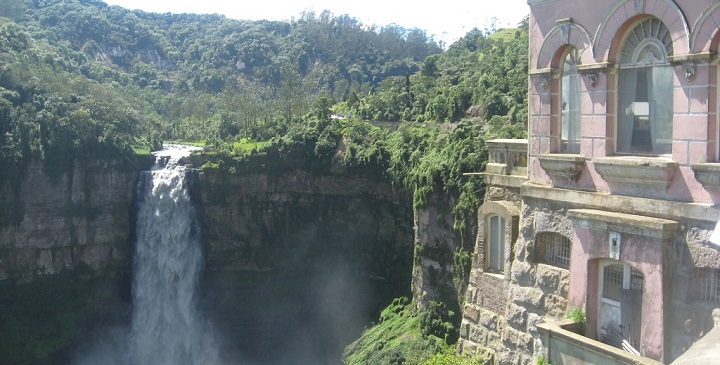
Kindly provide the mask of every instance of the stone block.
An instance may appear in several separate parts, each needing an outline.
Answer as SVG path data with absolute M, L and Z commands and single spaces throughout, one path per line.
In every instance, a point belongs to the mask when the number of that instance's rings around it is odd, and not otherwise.
M 526 328 L 528 333 L 532 335 L 537 335 L 538 333 L 537 329 L 537 325 L 543 322 L 543 320 L 541 316 L 537 314 L 533 313 L 528 313 L 527 318 L 527 326 Z
M 515 261 L 512 266 L 511 271 L 511 277 L 513 282 L 525 286 L 529 286 L 534 285 L 535 271 L 534 267 L 528 263 L 523 261 Z
M 536 274 L 537 282 L 538 286 L 546 292 L 555 293 L 558 291 L 560 279 L 560 275 L 559 271 L 562 270 L 552 266 L 541 264 L 539 264 L 537 268 Z
M 465 306 L 465 311 L 464 309 L 463 317 L 467 320 L 472 323 L 478 323 L 479 318 L 480 314 L 478 309 L 473 306 L 474 305 L 469 305 L 469 304 Z
M 476 327 L 470 326 L 469 329 L 467 337 L 466 337 L 470 342 L 475 343 L 479 343 L 480 339 L 480 330 Z
M 507 295 L 505 288 L 505 283 L 504 279 L 493 275 L 484 274 L 479 281 L 478 291 L 479 291 L 477 303 L 484 308 L 492 311 L 498 314 L 502 314 L 504 312 Z
M 488 329 L 493 330 L 497 330 L 498 315 L 492 311 L 481 309 L 480 315 L 477 323 L 482 326 Z
M 707 244 L 707 243 L 712 232 L 710 230 L 693 227 L 686 235 L 687 244 L 692 262 L 694 267 L 719 268 L 720 266 L 720 252 Z
M 525 326 L 527 315 L 527 310 L 524 308 L 516 305 L 512 303 L 509 303 L 506 312 L 506 319 L 508 324 L 513 327 L 517 329 L 523 329 Z
M 534 346 L 534 340 L 532 336 L 528 334 L 508 327 L 503 332 L 503 343 L 506 347 L 510 349 L 517 350 L 523 353 L 531 353 Z
M 486 344 L 486 337 L 487 339 L 486 331 L 480 327 L 472 327 L 471 325 L 469 333 L 469 340 L 477 344 Z
M 560 280 L 558 285 L 559 287 L 558 294 L 564 298 L 568 298 L 569 289 L 570 285 L 570 276 L 569 271 L 564 271 L 564 270 L 560 272 Z
M 534 346 L 534 341 L 533 337 L 529 334 L 524 332 L 518 332 L 516 347 L 523 353 L 527 354 L 528 353 L 532 353 Z
M 506 327 L 502 332 L 502 338 L 503 344 L 507 347 L 511 349 L 515 349 L 516 345 L 517 345 L 520 333 L 520 332 L 510 327 Z
M 543 309 L 545 295 L 541 289 L 533 287 L 528 287 L 512 286 L 510 292 L 510 299 L 517 304 L 521 306 L 527 307 L 531 307 L 539 309 Z
M 470 337 L 469 336 L 470 328 L 470 324 L 463 321 L 463 322 L 460 327 L 459 332 L 460 337 L 461 339 Z
M 500 351 L 497 353 L 495 365 L 519 365 L 517 355 L 511 352 L 504 351 Z
M 568 303 L 566 299 L 561 296 L 552 294 L 548 294 L 545 298 L 545 310 L 548 315 L 554 318 L 561 318 L 565 317 L 567 311 L 567 307 Z
M 493 346 L 498 346 L 500 342 L 501 338 L 499 332 L 493 332 L 489 331 L 487 332 L 486 333 L 486 340 L 485 344 L 489 347 Z

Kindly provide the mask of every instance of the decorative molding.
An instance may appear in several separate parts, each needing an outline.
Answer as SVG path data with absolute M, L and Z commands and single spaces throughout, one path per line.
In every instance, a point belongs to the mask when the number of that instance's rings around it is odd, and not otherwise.
M 587 50 L 592 53 L 591 58 L 595 58 L 592 52 L 592 46 L 593 42 L 589 32 L 579 24 L 575 23 L 572 18 L 563 18 L 556 21 L 557 25 L 550 30 L 545 36 L 538 52 L 538 56 L 536 66 L 538 68 L 549 67 L 552 61 L 552 57 L 558 50 L 560 46 L 570 44 L 578 50 L 582 56 Z M 570 42 L 571 34 L 580 36 L 575 38 L 577 43 L 572 45 Z
M 597 86 L 599 79 L 599 73 L 607 73 L 608 71 L 613 69 L 614 65 L 608 62 L 602 62 L 600 63 L 595 63 L 591 64 L 579 65 L 577 67 L 578 72 L 586 76 L 588 81 L 591 87 Z
M 593 38 L 592 50 L 594 55 L 598 55 L 600 43 L 603 35 L 606 31 L 613 35 L 613 39 L 617 31 L 625 21 L 639 14 L 645 14 L 644 7 L 644 1 L 636 0 L 622 0 L 617 2 L 609 9 L 604 18 L 600 23 Z M 682 22 L 682 28 L 684 32 L 685 44 L 690 51 L 690 39 L 691 31 L 684 13 L 676 3 L 672 0 L 658 0 L 656 3 L 665 3 L 667 8 L 663 10 L 658 4 L 653 7 L 652 12 L 646 14 L 655 16 L 665 23 L 669 27 L 675 22 L 664 22 L 662 16 L 675 17 L 673 20 L 678 19 Z M 629 1 L 634 1 L 634 9 L 637 14 L 628 14 L 626 10 L 621 10 Z M 601 44 L 605 47 L 602 52 L 609 51 L 610 44 Z M 671 9 L 673 14 L 668 14 L 667 9 Z M 638 5 L 642 5 L 642 8 L 638 11 Z M 673 40 L 678 42 L 681 37 Z
M 596 72 L 592 72 L 587 74 L 588 83 L 589 83 L 591 87 L 595 87 L 597 85 L 598 81 L 598 75 Z
M 644 215 L 629 214 L 606 210 L 586 209 L 568 209 L 567 215 L 576 227 L 588 228 L 593 230 L 604 231 L 610 230 L 608 239 L 610 239 L 610 233 L 614 233 L 619 236 L 623 234 L 628 234 L 660 239 L 664 240 L 673 237 L 680 225 L 677 221 Z
M 611 194 L 605 192 L 585 191 L 559 188 L 527 182 L 521 188 L 521 195 L 525 198 L 537 199 L 574 206 L 580 206 L 592 209 L 658 217 L 675 220 L 695 220 L 714 226 L 720 219 L 720 206 L 706 203 L 693 203 L 673 201 L 668 200 Z
M 690 165 L 694 173 L 696 180 L 701 183 L 706 190 L 713 192 L 720 192 L 720 163 L 703 163 L 697 164 Z
M 539 69 L 529 70 L 528 73 L 531 76 L 536 76 L 545 74 L 549 74 L 557 71 L 552 68 L 542 68 L 544 69 Z
M 612 157 L 603 157 L 594 159 L 595 170 L 601 175 L 601 177 L 611 185 L 615 184 L 619 187 L 656 188 L 666 189 L 670 184 L 678 167 L 678 163 L 668 158 L 638 157 L 633 156 L 621 157 L 614 156 Z
M 549 76 L 546 74 L 540 76 L 539 84 L 543 89 L 547 89 L 547 88 L 549 84 Z
M 609 232 L 609 245 L 608 249 L 610 258 L 617 260 L 621 260 L 620 259 L 622 240 L 622 235 L 618 232 Z
M 547 89 L 549 85 L 550 81 L 550 76 L 555 75 L 559 73 L 558 71 L 551 68 L 544 68 L 546 69 L 530 70 L 528 73 L 531 78 L 536 80 L 537 84 L 543 89 Z
M 558 183 L 560 179 L 575 180 L 580 176 L 585 166 L 585 156 L 574 154 L 544 154 L 537 156 L 541 166 L 546 173 L 550 176 L 554 183 Z
M 645 3 L 645 1 L 643 0 L 634 0 L 634 4 L 636 12 L 639 13 L 644 13 Z
M 710 52 L 701 52 L 699 53 L 695 53 L 676 55 L 668 56 L 666 59 L 667 62 L 673 65 L 678 65 L 689 62 L 693 62 L 697 64 L 710 63 L 716 59 L 716 55 Z
M 590 71 L 605 72 L 613 68 L 614 66 L 612 63 L 608 62 L 598 62 L 600 63 L 595 63 L 578 65 L 577 68 L 579 72 Z
M 572 18 L 567 18 L 557 22 L 559 22 L 559 28 L 562 36 L 562 40 L 564 44 L 569 44 L 570 28 L 572 22 Z
M 700 36 L 708 37 L 708 35 L 700 31 L 708 19 L 713 22 L 715 22 L 715 18 L 713 15 L 718 8 L 720 8 L 720 3 L 716 3 L 709 6 L 703 13 L 695 24 L 693 30 L 690 41 L 690 51 L 694 51 L 697 46 L 698 38 Z
M 689 61 L 691 62 L 685 62 L 683 65 L 683 73 L 685 78 L 689 81 L 693 81 L 696 75 L 697 70 L 696 67 L 697 66 L 695 62 Z
M 686 79 L 690 81 L 694 80 L 697 70 L 697 64 L 705 64 L 712 63 L 716 58 L 715 54 L 708 52 L 699 52 L 701 53 L 696 53 L 667 56 L 666 61 L 674 66 L 683 66 L 683 74 Z

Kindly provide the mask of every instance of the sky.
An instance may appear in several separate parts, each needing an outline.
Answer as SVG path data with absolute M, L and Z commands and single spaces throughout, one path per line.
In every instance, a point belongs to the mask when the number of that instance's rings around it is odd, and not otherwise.
M 107 4 L 120 6 L 130 9 L 139 9 L 147 12 L 172 13 L 218 13 L 233 19 L 254 20 L 289 20 L 294 17 L 298 18 L 304 10 L 314 11 L 318 14 L 325 10 L 329 10 L 335 15 L 347 14 L 366 25 L 376 25 L 380 27 L 395 24 L 408 29 L 418 28 L 423 30 L 437 41 L 442 41 L 448 45 L 475 27 L 484 29 L 492 24 L 493 18 L 497 18 L 497 27 L 514 27 L 530 12 L 526 0 L 442 0 L 436 1 L 380 0 L 257 0 L 249 2 L 222 0 L 104 0 Z

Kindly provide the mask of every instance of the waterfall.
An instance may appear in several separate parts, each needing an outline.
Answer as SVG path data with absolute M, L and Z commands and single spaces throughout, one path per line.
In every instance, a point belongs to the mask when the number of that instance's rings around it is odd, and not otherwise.
M 203 264 L 203 254 L 200 239 L 200 223 L 190 193 L 191 182 L 197 179 L 197 171 L 177 164 L 183 152 L 167 151 L 156 155 L 158 159 L 168 161 L 165 167 L 143 172 L 138 185 L 138 206 L 133 274 L 133 311 L 128 350 L 129 363 L 137 365 L 212 365 L 218 363 L 218 348 L 206 324 L 197 311 L 197 288 Z

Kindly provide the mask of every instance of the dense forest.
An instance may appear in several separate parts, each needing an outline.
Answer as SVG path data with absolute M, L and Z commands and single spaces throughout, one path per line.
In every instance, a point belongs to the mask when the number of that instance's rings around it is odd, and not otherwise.
M 349 16 L 307 12 L 288 22 L 231 20 L 219 15 L 159 14 L 132 11 L 95 0 L 70 1 L 50 0 L 0 0 L 0 168 L 5 179 L 20 175 L 31 160 L 44 161 L 46 172 L 52 176 L 68 169 L 77 158 L 130 159 L 135 153 L 158 148 L 162 140 L 200 141 L 244 158 L 250 148 L 259 146 L 263 155 L 304 154 L 325 159 L 342 143 L 350 143 L 342 162 L 351 170 L 369 164 L 383 176 L 424 192 L 438 179 L 455 180 L 460 172 L 480 170 L 480 144 L 467 145 L 470 164 L 459 160 L 443 161 L 443 156 L 458 156 L 449 139 L 437 136 L 456 133 L 460 144 L 485 136 L 488 126 L 509 135 L 522 135 L 526 118 L 527 26 L 494 32 L 475 29 L 444 50 L 421 30 L 395 26 L 369 27 Z M 387 122 L 399 131 L 373 128 L 362 121 Z M 444 123 L 464 120 L 465 128 L 440 128 Z M 438 177 L 444 164 L 458 164 Z M 333 114 L 350 118 L 344 120 L 330 119 Z
M 348 15 L 306 12 L 287 22 L 233 20 L 220 15 L 159 14 L 128 10 L 96 0 L 0 0 L 0 183 L 17 183 L 27 167 L 38 162 L 52 179 L 70 168 L 80 159 L 97 159 L 124 163 L 160 147 L 163 141 L 193 142 L 205 146 L 205 169 L 222 169 L 232 173 L 256 172 L 277 173 L 301 168 L 318 174 L 359 175 L 385 181 L 413 192 L 416 207 L 425 204 L 432 193 L 453 196 L 456 227 L 460 232 L 471 230 L 476 209 L 482 199 L 482 180 L 463 177 L 462 173 L 483 171 L 487 158 L 486 139 L 525 137 L 527 113 L 528 20 L 511 29 L 473 30 L 445 49 L 421 30 L 395 26 L 368 26 Z M 423 328 L 423 334 L 452 344 L 457 329 L 448 328 L 447 313 L 415 318 L 400 301 L 383 313 L 387 326 L 414 323 Z M 1 196 L 0 226 L 19 218 L 7 196 Z M 436 355 L 435 365 L 454 355 L 447 351 Z M 422 339 L 422 349 L 438 347 Z M 363 353 L 361 343 L 354 352 Z M 374 356 L 391 356 L 378 351 Z

